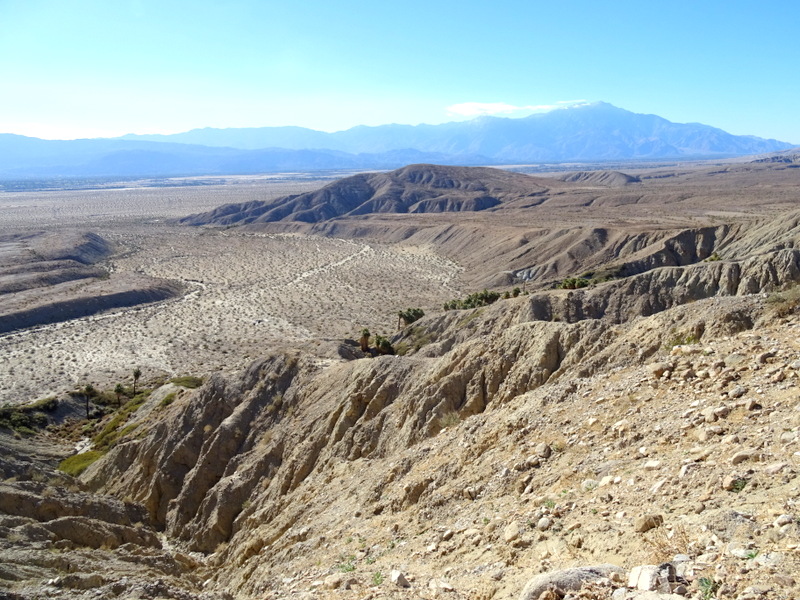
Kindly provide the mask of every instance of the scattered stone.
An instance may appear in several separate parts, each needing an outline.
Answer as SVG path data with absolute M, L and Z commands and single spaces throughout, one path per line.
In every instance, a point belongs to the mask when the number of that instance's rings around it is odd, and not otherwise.
M 774 527 L 780 527 L 789 524 L 793 522 L 793 516 L 786 514 L 781 514 L 774 522 Z
M 550 590 L 554 590 L 562 595 L 566 592 L 579 590 L 584 583 L 595 581 L 608 577 L 613 572 L 622 573 L 622 569 L 614 565 L 604 564 L 596 566 L 571 568 L 542 574 L 535 577 L 528 582 L 520 595 L 518 600 L 538 600 L 543 592 Z
M 552 524 L 551 520 L 547 517 L 543 517 L 538 520 L 536 527 L 540 531 L 545 531 L 550 528 L 551 524 Z
M 723 478 L 722 483 L 722 488 L 727 491 L 732 491 L 736 486 L 739 478 L 733 475 L 728 475 Z
M 754 399 L 746 399 L 744 407 L 748 411 L 760 410 L 762 407 L 762 405 Z
M 769 465 L 764 468 L 764 472 L 768 475 L 775 475 L 779 473 L 786 468 L 788 464 L 784 462 L 778 462 Z
M 629 576 L 628 587 L 637 589 L 641 591 L 653 591 L 658 588 L 659 578 L 659 567 L 655 565 L 641 565 L 633 568 Z
M 508 543 L 512 542 L 518 539 L 520 535 L 520 530 L 518 525 L 516 522 L 512 522 L 506 526 L 503 534 L 504 540 Z
M 454 589 L 452 585 L 448 581 L 441 579 L 431 579 L 428 586 L 430 590 L 439 591 L 453 591 Z
M 672 364 L 664 362 L 656 362 L 648 365 L 647 368 L 654 378 L 658 379 L 662 377 L 665 372 L 669 371 L 673 368 Z
M 749 460 L 758 460 L 760 454 L 758 450 L 750 449 L 744 449 L 734 454 L 731 459 L 731 464 L 736 465 Z
M 536 454 L 541 458 L 545 458 L 545 459 L 550 457 L 552 453 L 552 449 L 547 443 L 541 443 L 537 445 L 535 450 Z
M 737 385 L 734 389 L 728 392 L 728 397 L 736 399 L 741 397 L 747 393 L 747 388 L 741 385 Z
M 662 462 L 658 460 L 650 460 L 645 463 L 644 468 L 646 470 L 657 470 L 661 468 L 662 464 Z
M 663 524 L 664 520 L 663 516 L 659 514 L 646 514 L 637 518 L 634 522 L 634 531 L 638 533 L 644 533 Z
M 332 590 L 340 588 L 343 583 L 345 578 L 342 573 L 335 573 L 324 578 L 321 588 Z
M 407 588 L 411 585 L 405 576 L 401 571 L 397 570 L 392 570 L 390 574 L 390 579 L 391 583 L 399 587 Z

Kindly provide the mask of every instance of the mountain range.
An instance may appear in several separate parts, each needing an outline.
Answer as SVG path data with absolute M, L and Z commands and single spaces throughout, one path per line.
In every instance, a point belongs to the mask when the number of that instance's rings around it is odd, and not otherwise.
M 343 131 L 328 133 L 297 127 L 274 127 L 221 129 L 207 128 L 169 135 L 128 135 L 112 139 L 46 140 L 10 134 L 0 134 L 0 178 L 32 177 L 153 176 L 216 174 L 240 174 L 302 170 L 349 169 L 389 169 L 418 162 L 470 165 L 523 164 L 541 162 L 561 162 L 730 157 L 788 150 L 792 144 L 771 139 L 732 135 L 720 129 L 696 123 L 678 124 L 655 115 L 637 114 L 600 101 L 521 118 L 480 117 L 472 120 L 434 125 L 403 125 L 359 126 Z

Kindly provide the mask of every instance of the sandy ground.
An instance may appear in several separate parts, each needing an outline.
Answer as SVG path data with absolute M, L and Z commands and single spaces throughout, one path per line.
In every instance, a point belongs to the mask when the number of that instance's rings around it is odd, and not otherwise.
M 106 388 L 119 381 L 130 383 L 132 369 L 141 367 L 144 381 L 167 375 L 188 374 L 199 375 L 240 368 L 277 345 L 300 343 L 310 345 L 356 337 L 363 326 L 378 334 L 394 333 L 398 310 L 416 306 L 429 309 L 461 294 L 458 281 L 460 267 L 425 248 L 400 247 L 300 235 L 239 233 L 234 231 L 208 231 L 165 224 L 164 219 L 230 201 L 296 192 L 286 182 L 270 183 L 207 187 L 26 193 L 0 195 L 4 218 L 0 231 L 14 231 L 84 225 L 117 245 L 120 250 L 106 265 L 113 273 L 134 272 L 186 282 L 189 290 L 184 297 L 162 303 L 118 311 L 0 336 L 0 402 L 25 402 L 89 383 Z M 298 182 L 300 190 L 322 183 Z

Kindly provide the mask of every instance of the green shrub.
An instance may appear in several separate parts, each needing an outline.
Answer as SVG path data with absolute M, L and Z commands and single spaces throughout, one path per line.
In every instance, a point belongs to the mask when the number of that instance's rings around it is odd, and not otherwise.
M 103 429 L 93 440 L 95 447 L 101 450 L 107 450 L 111 448 L 123 437 L 138 427 L 138 425 L 131 425 L 120 430 L 120 427 L 128 420 L 129 416 L 133 413 L 146 401 L 150 394 L 150 390 L 142 391 L 124 405 L 110 420 Z
M 676 334 L 665 343 L 664 347 L 666 350 L 670 350 L 676 346 L 691 345 L 699 343 L 699 339 L 696 335 L 692 334 Z
M 577 289 L 586 287 L 590 284 L 589 280 L 582 277 L 576 278 L 567 278 L 563 280 L 556 286 L 560 289 Z
M 40 429 L 48 426 L 48 418 L 46 413 L 55 411 L 58 406 L 58 402 L 56 398 L 50 397 L 29 404 L 14 406 L 7 405 L 0 408 L 0 427 L 14 430 L 18 432 L 28 435 L 34 434 L 36 429 Z
M 199 387 L 203 384 L 203 378 L 194 376 L 181 376 L 170 379 L 170 383 L 186 388 L 191 389 L 195 389 Z
M 88 468 L 92 464 L 104 455 L 105 452 L 97 450 L 90 451 L 74 455 L 62 461 L 58 467 L 61 471 L 69 475 L 76 477 Z
M 161 407 L 166 407 L 173 403 L 176 397 L 176 393 L 172 392 L 164 397 L 161 401 L 160 404 Z

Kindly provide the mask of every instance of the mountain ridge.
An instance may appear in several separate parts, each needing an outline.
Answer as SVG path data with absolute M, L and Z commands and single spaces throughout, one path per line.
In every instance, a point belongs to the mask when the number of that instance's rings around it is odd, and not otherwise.
M 327 133 L 300 127 L 206 128 L 170 135 L 126 135 L 118 139 L 159 141 L 176 140 L 207 145 L 255 149 L 259 146 L 277 146 L 293 149 L 307 147 L 311 138 L 316 147 L 353 153 L 366 152 L 373 153 L 402 148 L 449 153 L 477 153 L 496 160 L 552 160 L 618 158 L 672 157 L 706 154 L 747 154 L 788 149 L 793 144 L 751 136 L 734 136 L 718 128 L 696 123 L 680 124 L 671 122 L 657 115 L 634 113 L 603 102 L 589 104 L 516 118 L 485 116 L 466 121 L 457 121 L 436 125 L 423 124 L 411 125 L 390 124 L 375 126 L 359 125 L 342 131 Z M 553 141 L 564 130 L 569 130 L 568 138 L 580 133 L 583 140 L 576 145 L 560 148 L 529 143 L 528 138 Z M 610 139 L 626 140 L 615 130 L 621 126 L 632 130 L 626 151 L 611 144 L 611 150 L 601 148 Z M 598 128 L 604 139 L 581 152 L 578 145 L 585 144 L 587 132 Z M 669 134 L 663 144 L 651 144 L 653 134 Z M 299 137 L 292 139 L 285 137 L 295 131 Z M 755 146 L 747 146 L 746 141 L 754 142 Z
M 482 117 L 468 121 L 441 124 L 358 126 L 340 132 L 326 133 L 294 126 L 219 130 L 207 128 L 171 135 L 129 135 L 116 138 L 49 140 L 0 133 L 0 178 L 246 174 L 272 172 L 348 169 L 394 169 L 410 163 L 433 162 L 455 165 L 489 165 L 629 160 L 723 158 L 789 150 L 793 144 L 750 136 L 737 136 L 707 125 L 673 123 L 656 115 L 637 114 L 603 102 L 518 118 Z

